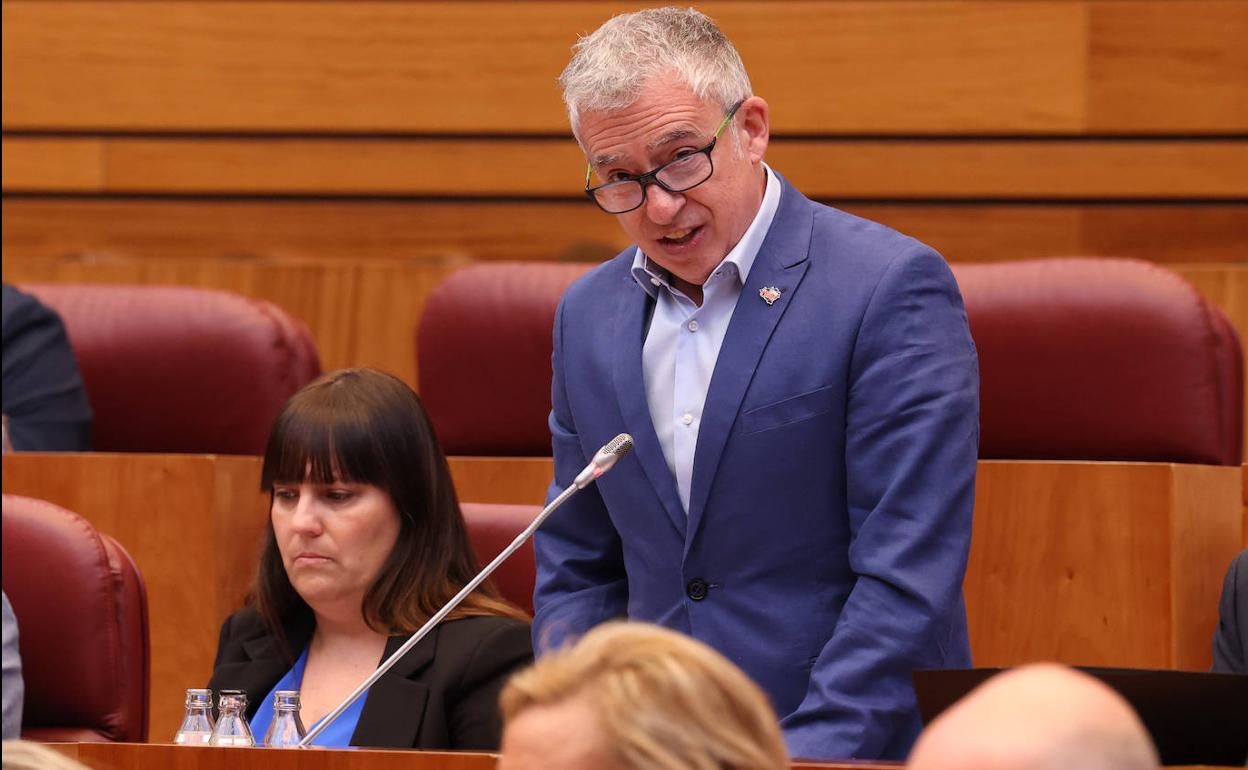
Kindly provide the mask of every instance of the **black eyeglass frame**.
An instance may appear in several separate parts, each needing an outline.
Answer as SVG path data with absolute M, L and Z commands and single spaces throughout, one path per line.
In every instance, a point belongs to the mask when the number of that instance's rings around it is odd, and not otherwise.
M 603 212 L 614 215 L 631 212 L 644 205 L 647 199 L 647 188 L 651 185 L 657 185 L 671 193 L 681 193 L 693 189 L 709 180 L 714 175 L 714 162 L 711 154 L 717 143 L 718 138 L 729 124 L 744 101 L 740 100 L 730 108 L 717 128 L 708 144 L 699 149 L 676 158 L 655 168 L 649 172 L 633 177 L 618 180 L 593 187 L 589 187 L 593 172 L 593 163 L 588 164 L 584 192 Z M 707 176 L 692 185 L 677 189 L 669 186 L 658 178 L 658 174 L 674 164 L 686 161 L 691 157 L 700 154 L 705 155 L 710 166 Z M 604 188 L 631 183 L 639 183 L 642 193 L 638 203 L 630 208 L 617 211 L 608 210 L 597 198 L 596 193 Z

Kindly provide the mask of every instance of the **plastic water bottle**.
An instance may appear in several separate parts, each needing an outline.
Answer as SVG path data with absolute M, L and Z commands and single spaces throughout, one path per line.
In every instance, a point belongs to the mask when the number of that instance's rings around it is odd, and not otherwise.
M 246 692 L 239 690 L 222 690 L 219 694 L 218 706 L 219 717 L 209 743 L 214 746 L 255 746 L 255 740 L 245 716 L 247 701 Z
M 211 711 L 212 690 L 191 688 L 187 690 L 185 704 L 185 714 L 173 742 L 180 745 L 201 745 L 209 743 L 215 726 Z
M 274 715 L 264 737 L 264 745 L 276 748 L 296 748 L 306 734 L 300 715 L 300 698 L 299 691 L 275 691 L 273 707 Z

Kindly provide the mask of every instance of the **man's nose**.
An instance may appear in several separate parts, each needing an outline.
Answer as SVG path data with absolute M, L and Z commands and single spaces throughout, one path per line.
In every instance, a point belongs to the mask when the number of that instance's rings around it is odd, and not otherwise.
M 645 208 L 647 217 L 656 224 L 663 225 L 671 223 L 685 204 L 686 200 L 684 194 L 670 192 L 655 183 L 647 188 Z

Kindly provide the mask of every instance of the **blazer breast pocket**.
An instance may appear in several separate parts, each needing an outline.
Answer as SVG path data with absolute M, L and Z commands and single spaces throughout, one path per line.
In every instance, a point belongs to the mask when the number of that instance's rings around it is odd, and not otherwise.
M 742 413 L 740 421 L 742 435 L 752 434 L 801 422 L 832 411 L 835 405 L 836 386 L 829 385 L 801 394 L 786 398 L 780 401 L 754 408 Z

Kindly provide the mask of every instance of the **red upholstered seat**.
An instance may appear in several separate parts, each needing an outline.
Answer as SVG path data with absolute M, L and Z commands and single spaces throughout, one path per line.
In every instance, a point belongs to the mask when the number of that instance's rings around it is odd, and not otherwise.
M 953 266 L 963 294 L 981 366 L 981 458 L 1163 461 L 1231 465 L 1240 465 L 1242 433 L 1242 361 L 1239 339 L 1223 314 L 1176 273 L 1146 262 L 1122 259 L 1069 258 Z
M 430 292 L 417 334 L 419 393 L 447 454 L 484 455 L 550 455 L 551 449 L 547 420 L 550 409 L 552 331 L 555 309 L 565 289 L 594 265 L 581 263 L 498 263 L 476 264 L 452 273 Z
M 273 421 L 288 397 L 320 373 L 319 359 L 307 327 L 273 304 L 223 291 L 188 287 L 52 284 L 32 284 L 21 287 L 60 313 L 77 357 L 93 412 L 92 447 L 104 451 L 261 454 Z
M 489 563 L 529 525 L 540 511 L 540 506 L 472 503 L 464 503 L 461 507 L 475 553 L 482 567 Z M 533 611 L 533 588 L 535 580 L 535 560 L 531 538 L 493 573 L 491 580 L 505 598 L 531 615 Z
M 131 557 L 114 539 L 100 533 L 81 516 L 44 501 L 11 495 L 3 495 L 3 589 L 11 603 L 18 623 L 25 696 L 22 737 L 45 741 L 146 741 L 148 732 L 149 650 L 147 603 L 143 580 Z
M 1223 314 L 1175 273 L 1139 260 L 1070 258 L 954 265 L 979 353 L 981 370 L 981 457 L 1020 459 L 1143 460 L 1239 465 L 1242 439 L 1242 358 L 1238 337 Z M 548 455 L 549 437 L 551 327 L 561 291 L 593 265 L 558 263 L 485 263 L 450 274 L 429 297 L 418 335 L 420 393 L 449 454 Z

